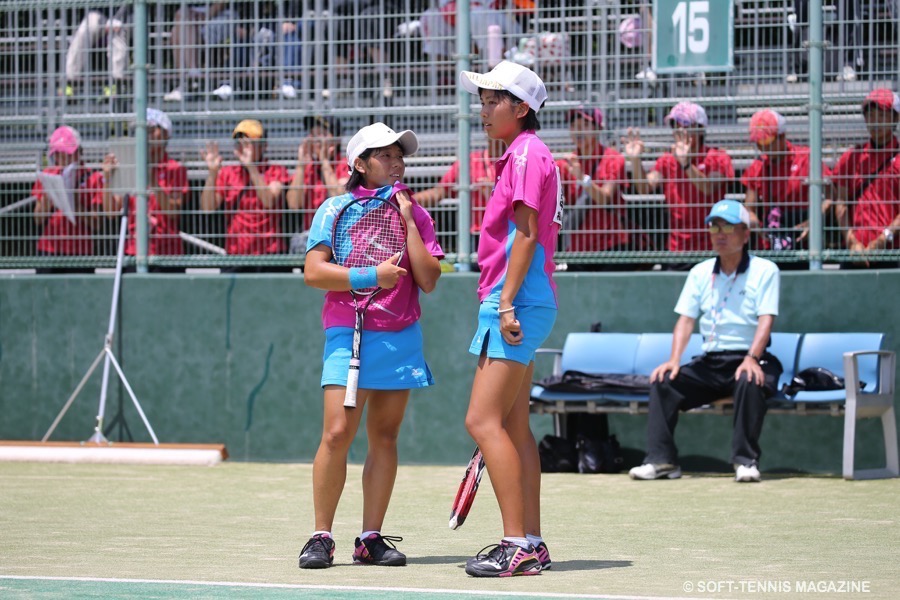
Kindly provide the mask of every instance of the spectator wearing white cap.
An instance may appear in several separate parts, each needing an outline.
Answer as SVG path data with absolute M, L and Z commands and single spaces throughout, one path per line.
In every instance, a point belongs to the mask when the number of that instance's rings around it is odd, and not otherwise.
M 644 145 L 637 128 L 629 128 L 624 143 L 624 152 L 632 167 L 632 176 L 637 193 L 642 194 L 655 193 L 661 186 L 669 211 L 669 228 L 668 249 L 673 252 L 710 250 L 710 240 L 704 229 L 704 217 L 711 206 L 726 193 L 728 182 L 735 176 L 731 158 L 724 150 L 706 145 L 705 141 L 708 119 L 703 107 L 691 102 L 682 102 L 675 105 L 664 120 L 671 125 L 675 142 L 670 151 L 662 155 L 648 174 L 641 163 Z M 688 265 L 677 265 L 677 269 Z
M 652 371 L 647 428 L 647 453 L 643 464 L 630 470 L 630 478 L 639 480 L 682 477 L 674 435 L 679 413 L 728 397 L 733 397 L 734 403 L 731 461 L 735 469 L 735 480 L 739 482 L 760 482 L 759 462 L 761 454 L 759 440 L 767 408 L 766 399 L 774 394 L 783 369 L 778 359 L 767 351 L 774 322 L 779 311 L 780 273 L 774 262 L 749 254 L 750 216 L 743 204 L 733 200 L 721 200 L 712 207 L 705 219 L 712 246 L 717 256 L 699 263 L 691 269 L 675 308 L 679 317 L 674 328 L 670 359 Z M 684 366 L 680 361 L 697 322 L 703 339 L 703 353 Z
M 82 160 L 82 145 L 80 133 L 70 126 L 63 125 L 54 130 L 48 140 L 48 156 L 50 164 L 43 172 L 52 175 L 62 175 L 67 189 L 72 191 L 74 219 L 70 220 L 63 210 L 53 204 L 40 181 L 35 182 L 30 193 L 36 199 L 33 214 L 36 225 L 43 227 L 36 248 L 37 256 L 92 256 L 94 252 L 92 235 L 96 224 L 94 206 L 98 201 L 102 187 L 102 173 L 87 169 Z M 63 273 L 92 273 L 94 268 L 50 266 L 37 268 L 38 274 Z
M 857 266 L 898 266 L 896 261 L 872 261 L 867 253 L 871 251 L 897 249 L 900 245 L 900 144 L 896 132 L 900 119 L 900 96 L 890 89 L 881 88 L 871 91 L 861 105 L 870 140 L 845 151 L 833 170 L 833 182 L 837 189 L 837 202 L 836 213 L 849 250 L 857 257 Z
M 807 247 L 809 230 L 808 207 L 808 180 L 810 172 L 810 151 L 809 147 L 792 144 L 787 138 L 787 121 L 782 115 L 771 109 L 763 109 L 752 115 L 749 125 L 749 140 L 756 145 L 761 155 L 744 171 L 741 181 L 745 188 L 745 205 L 749 211 L 752 228 L 763 228 L 764 232 L 760 248 L 768 250 L 795 250 Z M 822 205 L 823 216 L 829 213 L 832 203 L 830 186 L 825 186 L 826 198 Z M 778 262 L 781 269 L 807 268 L 808 262 Z M 830 178 L 831 170 L 823 162 L 822 167 L 823 177 Z
M 181 211 L 189 190 L 187 171 L 183 164 L 168 155 L 166 148 L 172 132 L 172 121 L 163 111 L 147 107 L 146 116 L 148 143 L 148 162 L 149 166 L 147 212 L 149 236 L 149 254 L 159 256 L 176 256 L 185 254 L 180 232 Z M 137 200 L 133 192 L 111 189 L 110 185 L 113 174 L 120 166 L 118 158 L 113 152 L 105 156 L 102 164 L 104 179 L 102 199 L 103 210 L 108 213 L 117 213 L 121 210 L 126 197 L 128 201 L 128 233 L 124 250 L 125 255 L 136 256 Z M 180 268 L 151 265 L 150 271 L 184 271 Z M 133 168 L 135 165 L 120 165 L 124 168 Z
M 460 72 L 460 86 L 480 98 L 482 126 L 489 138 L 503 141 L 508 148 L 495 165 L 497 179 L 484 215 L 478 249 L 478 260 L 481 271 L 478 287 L 479 313 L 476 332 L 468 351 L 479 358 L 466 417 L 466 428 L 482 451 L 502 515 L 504 538 L 488 552 L 480 553 L 466 562 L 466 574 L 487 577 L 537 574 L 551 565 L 549 551 L 541 536 L 540 509 L 540 463 L 536 444 L 529 425 L 529 393 L 536 351 L 550 333 L 557 314 L 556 288 L 551 276 L 556 267 L 553 258 L 563 217 L 563 202 L 558 167 L 545 143 L 535 134 L 540 126 L 537 115 L 547 98 L 545 83 L 530 69 L 504 60 L 488 73 Z

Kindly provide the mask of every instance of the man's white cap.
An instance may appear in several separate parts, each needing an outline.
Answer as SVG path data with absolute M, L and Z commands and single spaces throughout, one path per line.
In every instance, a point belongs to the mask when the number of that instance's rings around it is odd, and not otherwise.
M 347 148 L 348 163 L 352 172 L 355 161 L 365 150 L 386 147 L 399 142 L 405 156 L 413 155 L 418 149 L 418 141 L 414 132 L 407 130 L 396 132 L 382 122 L 377 122 L 361 129 L 349 140 Z
M 465 90 L 473 94 L 479 94 L 479 89 L 505 90 L 526 103 L 537 113 L 548 97 L 544 83 L 538 75 L 526 67 L 509 61 L 502 61 L 488 73 L 482 74 L 466 71 L 460 73 L 460 83 Z

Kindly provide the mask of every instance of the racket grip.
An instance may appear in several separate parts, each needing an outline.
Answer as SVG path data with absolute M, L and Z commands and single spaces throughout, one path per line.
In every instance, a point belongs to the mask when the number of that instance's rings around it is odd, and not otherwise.
M 359 375 L 359 365 L 354 365 L 351 360 L 351 364 L 348 372 L 347 381 L 344 404 L 344 408 L 356 408 L 357 404 L 357 395 Z

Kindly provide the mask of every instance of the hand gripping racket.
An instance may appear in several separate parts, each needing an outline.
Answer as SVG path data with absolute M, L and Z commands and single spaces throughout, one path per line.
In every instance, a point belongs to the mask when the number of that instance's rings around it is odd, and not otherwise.
M 464 476 L 460 484 L 451 509 L 451 514 L 449 522 L 449 528 L 454 530 L 462 526 L 470 510 L 485 469 L 485 463 L 480 450 L 477 446 L 467 466 Z
M 398 206 L 388 199 L 370 196 L 356 198 L 343 207 L 335 219 L 332 234 L 332 251 L 336 263 L 349 269 L 375 267 L 399 253 L 401 259 L 406 247 L 407 228 Z M 351 290 L 355 311 L 355 323 L 344 405 L 348 408 L 355 408 L 360 370 L 360 345 L 365 313 L 375 297 L 382 289 L 376 285 L 367 288 Z

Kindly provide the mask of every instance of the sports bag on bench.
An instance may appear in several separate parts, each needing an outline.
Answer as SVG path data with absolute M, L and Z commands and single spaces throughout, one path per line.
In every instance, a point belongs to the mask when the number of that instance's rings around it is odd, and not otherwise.
M 598 392 L 646 394 L 650 392 L 650 380 L 648 375 L 626 374 L 594 374 L 575 371 L 567 371 L 561 375 L 553 375 L 542 379 L 535 383 L 550 391 L 583 393 Z
M 783 386 L 782 391 L 786 396 L 791 397 L 795 395 L 800 391 L 826 391 L 841 390 L 845 389 L 845 379 L 839 376 L 827 369 L 819 367 L 812 367 L 803 370 L 796 374 L 790 383 Z M 860 380 L 860 390 L 865 389 L 866 383 Z

